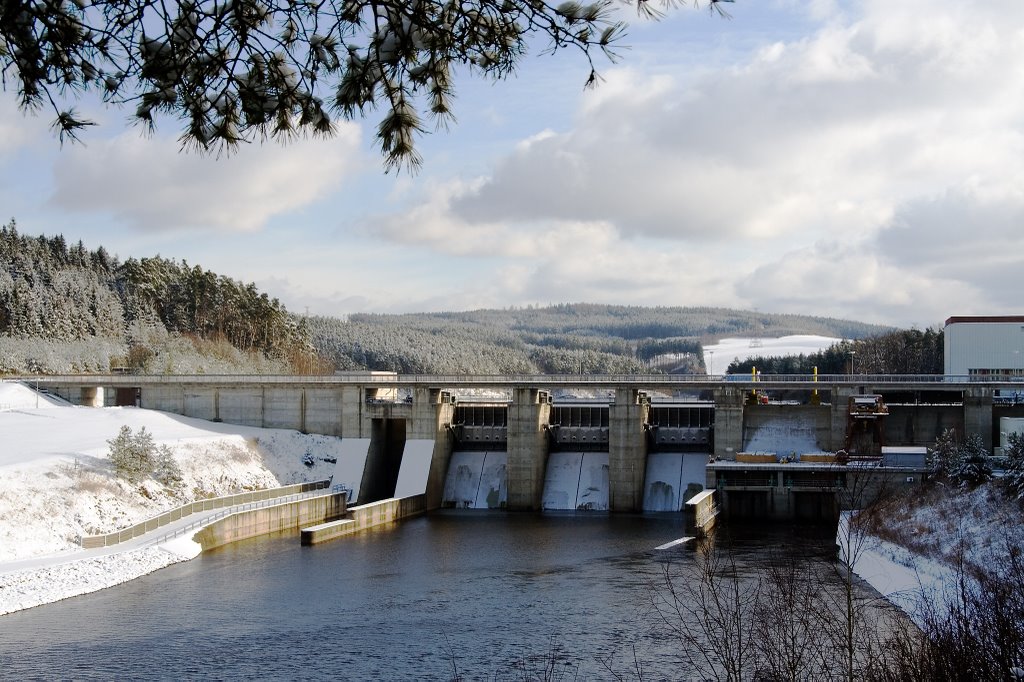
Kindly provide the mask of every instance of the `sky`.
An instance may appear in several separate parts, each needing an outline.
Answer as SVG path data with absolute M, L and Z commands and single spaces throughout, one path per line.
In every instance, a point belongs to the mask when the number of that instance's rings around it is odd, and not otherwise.
M 159 119 L 153 137 L 125 124 L 127 113 L 83 102 L 77 109 L 101 124 L 84 132 L 82 145 L 59 145 L 46 117 L 18 114 L 12 92 L 0 93 L 0 221 L 15 218 L 22 234 L 60 234 L 125 258 L 162 255 L 257 285 L 295 312 L 342 316 L 357 312 L 414 312 L 585 302 L 635 305 L 714 306 L 839 317 L 906 327 L 940 326 L 951 315 L 1019 314 L 1024 245 L 1024 5 L 1016 0 L 969 3 L 958 0 L 736 0 L 727 20 L 690 5 L 673 10 L 660 22 L 631 19 L 620 62 L 598 64 L 604 81 L 594 90 L 583 90 L 587 63 L 569 52 L 527 55 L 515 76 L 503 81 L 456 80 L 455 125 L 419 140 L 424 165 L 418 173 L 387 173 L 372 140 L 377 118 L 341 124 L 334 139 L 251 145 L 226 159 L 179 152 L 177 120 Z

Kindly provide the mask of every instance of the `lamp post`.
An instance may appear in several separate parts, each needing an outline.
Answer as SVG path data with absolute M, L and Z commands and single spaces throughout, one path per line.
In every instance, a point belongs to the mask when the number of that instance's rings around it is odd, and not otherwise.
M 708 352 L 709 359 L 708 364 L 708 375 L 709 377 L 714 375 L 713 366 L 713 359 L 714 351 L 710 350 Z
M 851 349 L 850 351 L 850 372 L 851 376 L 855 374 L 855 368 L 854 364 L 856 351 Z

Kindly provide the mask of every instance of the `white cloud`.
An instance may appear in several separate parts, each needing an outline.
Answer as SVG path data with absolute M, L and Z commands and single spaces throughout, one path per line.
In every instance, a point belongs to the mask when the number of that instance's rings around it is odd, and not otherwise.
M 507 293 L 535 300 L 606 300 L 629 296 L 639 303 L 713 303 L 857 317 L 884 322 L 914 321 L 939 322 L 953 310 L 1004 310 L 1015 305 L 1005 291 L 1012 272 L 1022 272 L 1024 207 L 1024 98 L 1024 4 L 1004 0 L 978 5 L 952 0 L 863 1 L 842 6 L 822 0 L 807 10 L 822 22 L 815 33 L 787 41 L 769 36 L 742 64 L 696 74 L 615 70 L 595 93 L 584 95 L 571 128 L 537 133 L 508 153 L 483 180 L 439 182 L 405 210 L 380 219 L 377 234 L 448 254 L 487 255 L 509 259 L 496 270 Z
M 976 311 L 980 292 L 969 284 L 940 277 L 935 277 L 884 261 L 865 244 L 843 245 L 828 243 L 794 251 L 775 261 L 765 263 L 737 283 L 738 293 L 758 308 L 783 313 L 810 313 L 882 323 L 898 322 L 926 326 L 938 325 L 954 311 Z
M 33 111 L 25 112 L 19 109 L 13 96 L 6 93 L 0 93 L 0 161 L 11 155 L 17 150 L 27 147 L 34 143 L 41 142 L 46 137 L 49 124 L 46 120 L 43 113 Z M 53 140 L 52 144 L 56 147 L 57 141 Z
M 219 158 L 181 151 L 177 141 L 163 135 L 148 140 L 132 129 L 110 139 L 90 140 L 86 147 L 65 150 L 54 170 L 56 187 L 51 201 L 63 210 L 92 211 L 110 215 L 133 229 L 166 230 L 194 228 L 241 231 L 260 229 L 272 216 L 298 210 L 338 188 L 345 176 L 361 164 L 358 125 L 342 124 L 334 140 L 302 140 L 286 145 L 269 142 L 242 147 L 237 153 Z
M 624 230 L 667 237 L 732 239 L 739 235 L 768 238 L 808 231 L 878 228 L 875 221 L 911 195 L 957 181 L 966 173 L 997 173 L 1016 166 L 1014 150 L 1001 143 L 1016 130 L 1006 125 L 994 131 L 982 122 L 1009 103 L 1004 99 L 1007 81 L 1020 83 L 1024 54 L 1017 31 L 993 23 L 1005 6 L 980 11 L 949 1 L 917 8 L 925 20 L 907 13 L 905 21 L 892 21 L 892 3 L 868 5 L 865 19 L 842 26 L 831 24 L 806 39 L 760 52 L 743 68 L 711 73 L 694 81 L 621 71 L 584 101 L 574 129 L 532 144 L 507 157 L 475 194 L 463 197 L 453 208 L 468 220 L 607 219 Z M 862 215 L 835 216 L 832 207 L 841 202 L 866 207 Z M 983 49 L 972 47 L 976 30 L 988 38 Z M 1007 122 L 1024 115 L 1019 97 Z M 948 30 L 951 22 L 960 26 L 955 41 Z

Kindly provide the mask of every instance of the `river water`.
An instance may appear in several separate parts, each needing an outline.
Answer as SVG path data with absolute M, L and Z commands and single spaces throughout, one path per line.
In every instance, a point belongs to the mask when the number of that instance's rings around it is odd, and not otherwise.
M 445 511 L 315 547 L 300 547 L 295 534 L 237 543 L 111 589 L 0 617 L 0 677 L 7 679 L 299 679 L 479 679 L 527 679 L 551 666 L 579 679 L 613 679 L 612 671 L 629 674 L 635 655 L 644 665 L 645 679 L 680 679 L 678 644 L 659 628 L 651 607 L 666 561 L 695 562 L 692 542 L 659 551 L 654 549 L 683 535 L 678 515 L 530 514 Z M 775 526 L 733 529 L 729 539 L 740 569 L 751 571 L 780 552 L 796 556 L 826 556 L 834 547 L 834 528 Z

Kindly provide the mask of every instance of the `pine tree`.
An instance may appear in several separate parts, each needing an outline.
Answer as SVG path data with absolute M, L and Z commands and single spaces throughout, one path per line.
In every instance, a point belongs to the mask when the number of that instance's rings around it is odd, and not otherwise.
M 977 434 L 970 434 L 961 448 L 956 467 L 951 471 L 950 476 L 953 480 L 963 485 L 975 486 L 991 479 L 992 475 L 991 459 L 984 446 L 981 436 Z
M 950 477 L 953 470 L 957 469 L 960 463 L 960 449 L 956 441 L 954 429 L 946 428 L 936 441 L 932 454 L 932 467 L 933 475 L 940 477 Z
M 161 483 L 167 486 L 174 486 L 180 484 L 183 479 L 182 472 L 169 447 L 164 444 L 157 449 L 155 459 L 155 467 L 153 473 L 153 477 Z
M 1008 437 L 1008 447 L 1003 450 L 1007 460 L 1003 480 L 1009 495 L 1018 500 L 1024 500 L 1024 436 L 1018 433 L 1011 433 Z
M 110 448 L 109 457 L 114 467 L 116 474 L 132 483 L 137 483 L 150 474 L 154 468 L 154 458 L 155 444 L 151 434 L 143 427 L 134 435 L 130 426 L 124 425 L 114 439 L 107 441 Z

